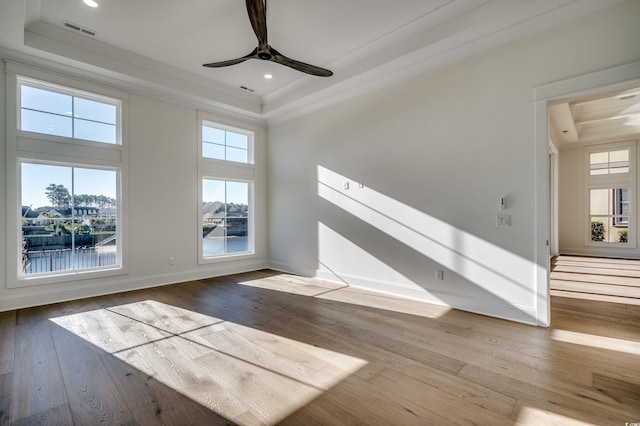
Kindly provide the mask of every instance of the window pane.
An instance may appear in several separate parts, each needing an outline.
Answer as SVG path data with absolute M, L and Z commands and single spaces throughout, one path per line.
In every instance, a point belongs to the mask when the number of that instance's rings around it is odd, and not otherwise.
M 240 134 L 231 132 L 227 132 L 226 137 L 226 144 L 233 147 L 240 148 L 247 150 L 248 148 L 248 139 L 247 135 Z
M 21 107 L 27 109 L 51 113 L 61 115 L 71 116 L 72 112 L 72 98 L 70 95 L 57 93 L 47 90 L 21 85 Z
M 92 207 L 100 209 L 100 214 L 108 210 L 111 215 L 117 206 L 116 198 L 117 196 L 117 172 L 113 170 L 107 170 L 84 168 L 75 167 L 74 169 L 74 197 L 75 207 Z
M 203 257 L 210 257 L 225 254 L 225 235 L 226 199 L 225 182 L 223 181 L 204 179 L 202 183 L 202 204 L 203 248 Z
M 628 225 L 629 217 L 622 216 L 608 217 L 594 216 L 596 217 L 591 217 L 591 241 L 594 242 L 622 243 L 628 243 Z
M 53 114 L 22 109 L 21 114 L 21 128 L 22 130 L 58 136 L 68 137 L 72 137 L 72 118 Z
M 245 207 L 244 211 L 246 214 L 246 207 L 248 203 L 248 183 L 244 182 L 226 182 L 227 192 L 227 203 L 231 203 L 241 205 Z
M 226 160 L 231 161 L 246 163 L 248 162 L 248 154 L 247 150 L 243 149 L 234 148 L 227 145 L 226 152 Z
M 66 271 L 72 269 L 71 248 L 71 236 L 64 220 L 59 217 L 43 215 L 33 218 L 23 218 L 22 223 L 22 234 L 23 238 L 22 251 L 22 274 L 28 274 Z
M 610 195 L 611 193 L 611 189 L 590 189 L 590 215 L 607 215 L 612 214 L 612 208 Z
M 600 152 L 598 153 L 590 153 L 590 169 L 591 175 L 602 174 L 608 174 L 609 152 Z
M 227 253 L 233 253 L 244 252 L 248 251 L 248 184 L 243 182 L 227 182 Z
M 225 149 L 224 145 L 220 145 L 211 143 L 204 142 L 202 147 L 203 151 L 202 156 L 206 158 L 225 160 Z
M 74 100 L 74 117 L 87 120 L 97 121 L 103 123 L 115 125 L 116 123 L 116 107 L 117 106 L 101 102 L 75 97 Z
M 116 144 L 116 126 L 111 124 L 105 124 L 92 121 L 87 121 L 79 119 L 74 119 L 74 137 L 78 139 L 83 139 L 92 141 L 112 144 Z
M 202 126 L 202 135 L 203 141 L 225 145 L 225 131 L 220 129 L 215 128 L 206 126 Z
M 63 209 L 66 204 L 70 203 L 70 191 L 72 180 L 72 173 L 70 167 L 40 164 L 23 163 L 21 169 L 21 201 L 23 206 L 30 207 L 32 211 L 40 209 Z

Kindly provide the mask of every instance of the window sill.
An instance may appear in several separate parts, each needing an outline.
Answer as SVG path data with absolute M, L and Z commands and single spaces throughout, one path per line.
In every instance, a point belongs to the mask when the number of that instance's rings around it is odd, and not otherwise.
M 214 257 L 206 257 L 208 258 L 200 257 L 198 264 L 200 265 L 204 265 L 229 262 L 245 260 L 246 259 L 254 259 L 259 257 L 255 252 L 247 252 L 245 253 L 238 253 L 222 255 Z
M 72 281 L 92 280 L 95 279 L 122 275 L 126 275 L 128 272 L 125 268 L 119 267 L 114 268 L 95 270 L 68 272 L 52 275 L 39 275 L 14 277 L 14 279 L 9 281 L 7 287 L 10 288 L 20 288 L 43 285 L 50 285 L 64 283 Z

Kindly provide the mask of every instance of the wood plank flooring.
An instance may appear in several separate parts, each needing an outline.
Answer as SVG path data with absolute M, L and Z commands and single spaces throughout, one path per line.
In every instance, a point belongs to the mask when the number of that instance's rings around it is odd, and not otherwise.
M 350 288 L 346 286 L 264 270 L 256 272 L 15 311 L 0 313 L 0 424 L 93 425 L 205 425 L 228 424 L 253 425 L 434 425 L 465 424 L 492 425 L 607 424 L 618 425 L 640 421 L 640 322 L 629 315 L 622 321 L 606 309 L 595 316 L 565 302 L 553 307 L 553 327 L 543 329 Z
M 618 322 L 627 322 L 633 324 L 640 322 L 640 260 L 630 260 L 560 255 L 552 260 L 552 268 L 550 285 L 553 305 L 557 311 L 567 308 L 577 315 L 594 317 L 603 316 Z

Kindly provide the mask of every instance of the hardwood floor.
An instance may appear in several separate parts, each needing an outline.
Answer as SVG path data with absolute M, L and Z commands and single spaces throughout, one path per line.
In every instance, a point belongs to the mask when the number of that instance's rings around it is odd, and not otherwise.
M 544 329 L 357 290 L 340 285 L 268 271 L 250 273 L 9 312 L 0 313 L 0 424 L 92 425 L 99 424 L 137 425 L 288 424 L 294 425 L 389 424 L 407 425 L 442 424 L 607 424 L 618 425 L 640 421 L 640 321 L 578 311 L 572 312 L 570 303 L 553 309 L 553 327 Z
M 640 322 L 640 260 L 631 260 L 561 255 L 552 260 L 552 268 L 550 285 L 553 305 L 557 311 L 567 308 L 574 312 L 593 317 L 604 316 L 611 320 L 636 324 Z

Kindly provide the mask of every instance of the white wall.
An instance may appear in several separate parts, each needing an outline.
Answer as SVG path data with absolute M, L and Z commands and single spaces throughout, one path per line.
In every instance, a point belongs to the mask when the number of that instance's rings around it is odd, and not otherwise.
M 636 225 L 636 242 L 635 247 L 623 248 L 586 246 L 585 237 L 587 222 L 587 212 L 585 185 L 585 161 L 584 144 L 575 147 L 567 148 L 560 151 L 559 184 L 559 228 L 560 252 L 564 254 L 570 254 L 630 258 L 640 259 L 640 250 L 637 243 L 638 234 Z M 640 134 L 634 137 L 597 142 L 599 145 L 640 139 Z M 640 222 L 640 214 L 638 210 L 636 201 L 636 224 Z M 640 194 L 637 188 L 636 193 L 636 200 Z M 636 166 L 636 173 L 640 173 Z M 636 164 L 640 164 L 636 159 Z
M 546 84 L 640 59 L 640 53 L 629 40 L 640 40 L 640 2 L 630 1 L 559 28 L 508 45 L 501 48 L 314 113 L 269 128 L 269 244 L 272 267 L 335 280 L 501 317 L 535 324 L 537 304 L 547 298 L 537 292 L 535 277 L 535 115 L 532 90 Z M 498 199 L 506 195 L 511 227 L 496 228 Z M 435 270 L 444 270 L 444 281 L 435 280 Z M 362 179 L 366 188 L 357 188 Z
M 57 284 L 8 289 L 6 283 L 6 220 L 0 221 L 0 306 L 0 311 L 90 296 L 203 278 L 261 268 L 267 266 L 266 213 L 266 130 L 252 122 L 244 122 L 213 114 L 208 116 L 219 117 L 219 122 L 255 131 L 256 187 L 255 211 L 256 215 L 256 257 L 248 260 L 204 265 L 199 265 L 197 247 L 199 236 L 197 229 L 197 110 L 130 93 L 128 110 L 129 172 L 128 188 L 129 198 L 129 274 L 114 277 Z M 0 187 L 0 208 L 6 213 L 5 184 L 5 149 L 0 151 L 2 183 Z M 169 265 L 169 257 L 175 258 L 175 265 Z M 0 115 L 0 120 L 4 121 L 4 109 Z M 4 88 L 4 77 L 0 86 Z

